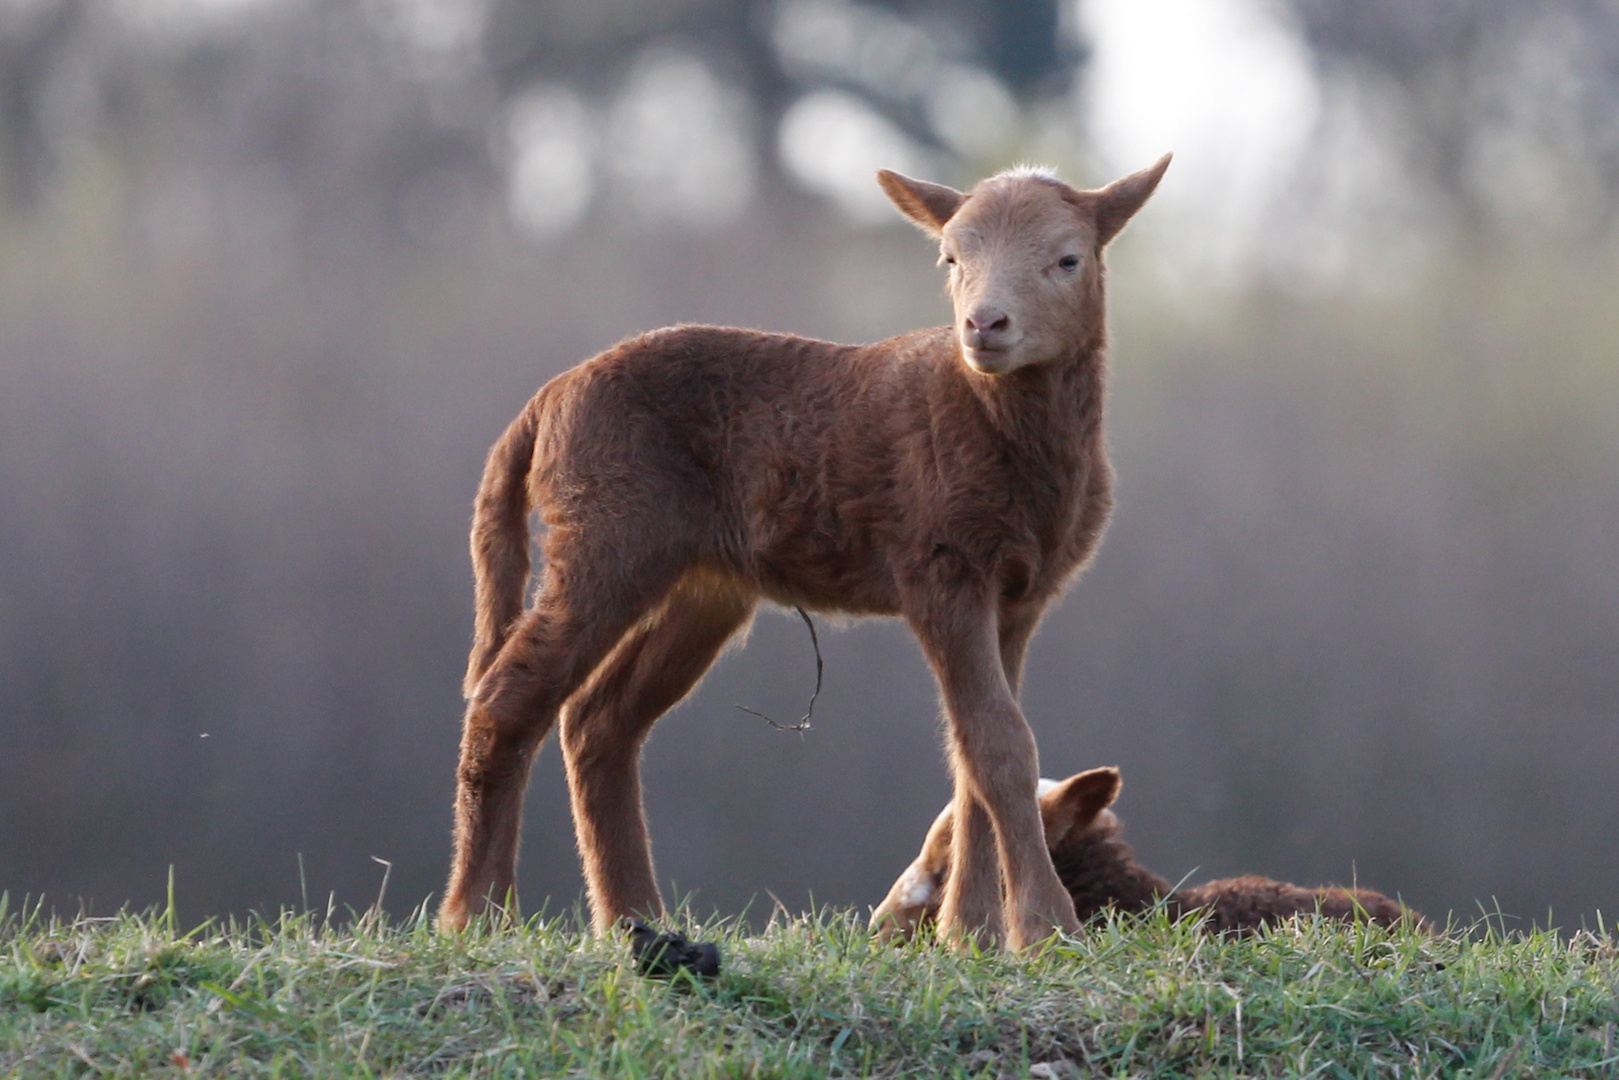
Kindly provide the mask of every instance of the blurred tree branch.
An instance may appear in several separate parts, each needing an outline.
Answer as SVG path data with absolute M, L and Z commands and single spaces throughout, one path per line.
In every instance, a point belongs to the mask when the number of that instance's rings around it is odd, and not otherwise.
M 1491 233 L 1520 224 L 1522 215 L 1559 216 L 1535 202 L 1560 199 L 1576 203 L 1563 214 L 1565 229 L 1601 236 L 1612 226 L 1619 189 L 1619 8 L 1602 0 L 1572 0 L 1554 5 L 1519 0 L 1289 0 L 1304 38 L 1324 74 L 1348 77 L 1392 95 L 1404 128 L 1403 162 L 1416 186 L 1428 188 L 1468 231 Z

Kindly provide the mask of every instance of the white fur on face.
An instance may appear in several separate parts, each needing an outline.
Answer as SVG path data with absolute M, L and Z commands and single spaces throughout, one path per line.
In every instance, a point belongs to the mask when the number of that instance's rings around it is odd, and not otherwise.
M 1058 781 L 1042 777 L 1038 779 L 1037 790 L 1037 798 L 1042 798 L 1060 785 Z
M 922 907 L 928 904 L 938 887 L 932 876 L 919 866 L 913 864 L 901 877 L 899 883 L 903 903 L 908 907 Z
M 873 926 L 884 920 L 893 921 L 895 925 L 914 926 L 926 913 L 937 897 L 946 866 L 933 870 L 925 866 L 925 853 L 899 876 L 890 892 L 889 897 L 874 915 Z M 1056 788 L 1060 782 L 1046 778 L 1040 778 L 1037 787 L 1038 796 L 1043 796 Z M 947 807 L 941 817 L 951 810 Z

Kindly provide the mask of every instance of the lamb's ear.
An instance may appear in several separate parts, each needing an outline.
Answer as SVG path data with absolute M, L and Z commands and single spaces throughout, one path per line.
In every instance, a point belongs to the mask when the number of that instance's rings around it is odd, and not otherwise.
M 945 224 L 956 212 L 967 196 L 947 186 L 910 178 L 889 170 L 880 170 L 877 174 L 878 183 L 903 214 L 930 235 L 936 237 L 940 235 Z
M 1122 784 L 1119 770 L 1113 766 L 1088 770 L 1070 777 L 1039 798 L 1048 849 L 1055 848 L 1070 836 L 1089 827 L 1103 811 L 1116 799 Z
M 1096 218 L 1099 246 L 1109 243 L 1153 193 L 1171 160 L 1173 154 L 1166 154 L 1154 164 L 1138 172 L 1115 181 L 1096 192 Z

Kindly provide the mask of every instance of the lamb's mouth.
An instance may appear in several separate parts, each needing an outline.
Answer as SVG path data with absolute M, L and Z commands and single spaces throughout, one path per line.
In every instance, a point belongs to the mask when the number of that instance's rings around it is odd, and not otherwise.
M 963 346 L 963 354 L 969 366 L 979 373 L 986 374 L 999 374 L 1011 369 L 1013 349 L 1007 347 Z

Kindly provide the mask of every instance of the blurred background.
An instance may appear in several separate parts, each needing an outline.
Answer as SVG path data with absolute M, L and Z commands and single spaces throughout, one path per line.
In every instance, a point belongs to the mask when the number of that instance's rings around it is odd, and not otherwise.
M 1119 477 L 1117 514 L 1097 562 L 1035 639 L 1024 700 L 1049 776 L 1117 763 L 1127 779 L 1118 809 L 1143 860 L 1171 878 L 1257 872 L 1309 884 L 1357 879 L 1440 915 L 1490 909 L 1570 927 L 1619 907 L 1619 12 L 1604 0 L 894 0 L 0 0 L 0 890 L 100 912 L 161 901 L 172 865 L 182 917 L 372 902 L 389 860 L 388 907 L 404 912 L 443 886 L 471 590 L 465 535 L 484 450 L 542 381 L 626 335 L 679 320 L 741 324 L 862 342 L 949 318 L 932 250 L 884 204 L 871 174 L 883 166 L 958 185 L 1026 159 L 1092 187 L 1176 151 L 1161 191 L 1113 249 L 1110 436 Z M 810 732 L 784 735 L 733 705 L 796 718 L 814 682 L 814 657 L 797 618 L 762 612 L 754 632 L 652 736 L 645 775 L 660 875 L 707 913 L 874 903 L 913 854 L 948 792 L 931 678 L 902 627 L 870 622 L 822 632 L 827 681 Z M 531 785 L 520 885 L 527 910 L 571 911 L 581 892 L 558 754 L 547 748 Z

